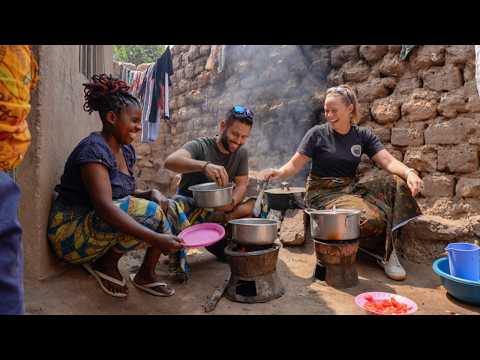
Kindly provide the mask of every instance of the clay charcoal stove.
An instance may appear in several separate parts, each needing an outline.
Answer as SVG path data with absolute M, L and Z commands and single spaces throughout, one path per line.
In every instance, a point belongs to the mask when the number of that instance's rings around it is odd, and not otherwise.
M 281 297 L 285 291 L 283 286 L 276 272 L 276 267 L 279 251 L 281 246 L 276 243 L 265 245 L 249 245 L 236 243 L 234 239 L 226 248 L 225 252 L 229 259 L 231 274 L 230 280 L 225 293 L 226 298 L 232 301 L 244 303 L 259 303 L 266 302 Z
M 325 282 L 329 285 L 336 288 L 347 288 L 355 286 L 358 282 L 358 274 L 355 263 L 359 245 L 359 239 L 341 241 L 337 240 L 331 241 L 326 240 L 314 239 L 315 251 L 317 260 L 317 264 L 314 273 L 314 277 Z

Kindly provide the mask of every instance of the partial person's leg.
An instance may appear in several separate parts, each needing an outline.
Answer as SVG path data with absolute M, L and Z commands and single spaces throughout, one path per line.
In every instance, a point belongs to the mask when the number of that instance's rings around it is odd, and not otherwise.
M 253 210 L 255 203 L 255 199 L 249 199 L 249 200 L 245 202 L 240 204 L 231 212 L 227 214 L 226 215 L 226 222 L 233 220 L 249 217 L 253 216 Z
M 384 269 L 387 276 L 395 280 L 402 280 L 406 278 L 406 272 L 400 262 L 396 252 L 397 242 L 400 228 L 421 214 L 421 212 L 407 185 L 404 180 L 395 175 L 391 175 L 380 178 L 359 185 L 355 191 L 364 193 L 365 199 L 383 210 L 386 215 L 387 224 L 384 249 L 384 258 L 379 263 Z
M 206 247 L 209 252 L 216 256 L 218 260 L 222 262 L 226 262 L 227 258 L 225 254 L 225 250 L 230 240 L 229 228 L 228 221 L 233 220 L 244 218 L 252 216 L 255 203 L 255 199 L 251 199 L 239 205 L 231 212 L 225 215 L 225 220 L 226 236 L 220 241 L 210 246 Z
M 361 241 L 360 246 L 365 246 L 370 249 L 375 244 L 370 244 L 369 242 L 380 236 L 385 235 L 386 223 L 386 216 L 383 211 L 376 206 L 367 201 L 360 196 L 352 195 L 342 195 L 325 204 L 325 209 L 332 209 L 333 207 L 347 209 L 357 209 L 361 211 L 360 222 L 360 239 Z
M 165 234 L 171 234 L 173 229 L 171 223 L 161 208 L 157 203 L 143 199 L 136 198 L 131 196 L 117 202 L 117 205 L 141 224 L 157 232 Z M 170 296 L 174 294 L 174 290 L 161 282 L 161 278 L 156 274 L 155 270 L 162 252 L 156 246 L 148 246 L 141 266 L 133 280 L 135 284 L 143 286 L 159 283 L 157 286 L 148 286 L 149 289 L 161 296 Z M 139 248 L 140 245 L 138 240 L 132 237 L 123 237 L 114 248 L 124 252 Z M 175 225 L 181 229 L 185 226 L 185 221 L 181 220 L 186 216 L 182 213 L 176 215 L 170 214 L 176 217 Z M 172 212 L 173 208 L 168 211 Z
M 0 171 L 0 277 L 0 315 L 20 315 L 24 313 L 23 264 L 23 259 L 21 243 L 21 237 L 22 231 L 17 216 L 20 194 L 18 188 L 11 178 L 5 173 Z

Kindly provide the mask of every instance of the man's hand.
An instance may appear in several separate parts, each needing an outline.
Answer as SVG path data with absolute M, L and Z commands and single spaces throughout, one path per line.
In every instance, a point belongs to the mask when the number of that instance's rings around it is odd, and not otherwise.
M 205 175 L 212 180 L 216 182 L 219 186 L 224 187 L 228 185 L 229 181 L 229 177 L 227 173 L 227 172 L 223 166 L 216 165 L 214 164 L 209 163 L 205 166 L 204 171 Z
M 408 186 L 411 191 L 413 197 L 414 196 L 415 197 L 422 189 L 423 191 L 424 184 L 422 180 L 420 178 L 415 172 L 411 171 L 410 171 L 407 176 L 407 177 L 406 181 Z
M 169 202 L 168 198 L 164 196 L 161 192 L 156 189 L 152 189 L 151 192 L 150 200 L 160 205 L 162 209 L 164 212 L 165 213 L 167 212 L 169 204 Z

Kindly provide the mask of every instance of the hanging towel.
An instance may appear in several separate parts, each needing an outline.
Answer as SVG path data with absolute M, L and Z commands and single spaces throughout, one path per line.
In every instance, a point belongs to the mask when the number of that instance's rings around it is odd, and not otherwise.
M 215 69 L 216 67 L 217 72 L 220 73 L 223 71 L 225 64 L 225 45 L 212 45 L 211 48 L 209 57 L 207 60 L 205 68 L 207 71 L 211 71 Z

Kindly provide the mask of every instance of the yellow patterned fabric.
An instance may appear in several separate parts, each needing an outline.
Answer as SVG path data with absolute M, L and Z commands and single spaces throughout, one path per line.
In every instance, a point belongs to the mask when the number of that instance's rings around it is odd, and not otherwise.
M 81 264 L 93 262 L 101 257 L 112 247 L 121 252 L 126 252 L 145 247 L 146 243 L 133 237 L 115 230 L 101 219 L 92 209 L 68 205 L 58 199 L 54 202 L 50 215 L 48 229 L 48 239 L 55 254 L 63 261 L 74 264 Z M 114 204 L 141 224 L 156 232 L 166 234 L 177 234 L 190 225 L 180 205 L 171 200 L 167 216 L 159 205 L 151 201 L 130 196 L 117 200 L 113 200 Z
M 30 111 L 30 92 L 36 85 L 38 77 L 38 66 L 33 56 L 30 45 L 0 45 L 0 170 L 12 170 L 20 163 L 30 144 L 31 138 L 26 119 Z

